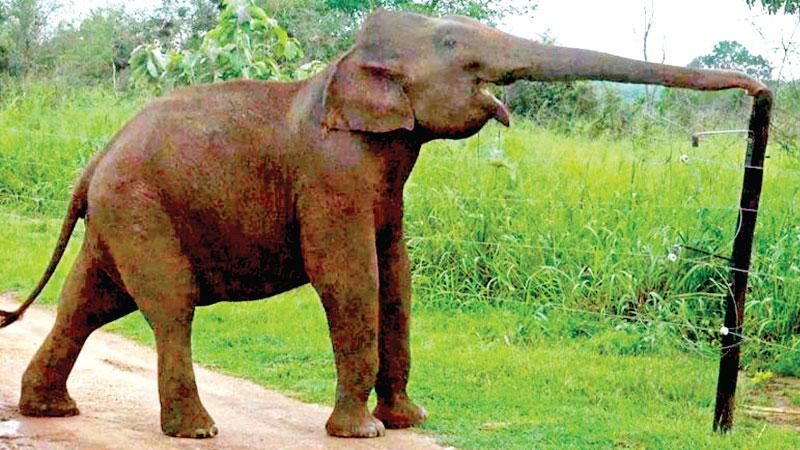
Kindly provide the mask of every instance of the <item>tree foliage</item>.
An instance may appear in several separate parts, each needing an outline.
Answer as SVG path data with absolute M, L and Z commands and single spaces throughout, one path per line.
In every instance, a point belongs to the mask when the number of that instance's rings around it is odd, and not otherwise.
M 749 96 L 743 91 L 737 90 L 722 92 L 702 92 L 680 89 L 663 89 L 657 103 L 657 113 L 670 121 L 688 129 L 737 128 L 739 118 L 747 116 L 750 106 Z M 764 57 L 750 53 L 750 51 L 737 41 L 722 41 L 717 43 L 709 54 L 696 57 L 688 67 L 733 70 L 743 72 L 753 77 L 766 81 L 771 80 L 772 66 Z
M 281 24 L 285 24 L 286 28 L 290 35 L 302 42 L 306 51 L 305 61 L 329 61 L 352 45 L 353 39 L 361 20 L 360 13 L 351 13 L 345 10 L 331 8 L 325 1 L 317 0 L 297 0 L 279 1 L 267 1 L 267 8 Z
M 291 63 L 295 67 L 307 62 L 328 61 L 348 48 L 362 21 L 375 7 L 409 10 L 431 15 L 464 14 L 492 24 L 506 14 L 533 11 L 533 4 L 520 8 L 486 0 L 182 0 L 161 0 L 160 6 L 146 12 L 132 14 L 121 8 L 102 8 L 94 10 L 80 22 L 59 24 L 45 32 L 49 12 L 63 0 L 0 0 L 0 73 L 22 76 L 32 68 L 54 72 L 76 82 L 117 79 L 127 64 L 133 50 L 139 46 L 148 54 L 146 59 L 140 55 L 133 65 L 139 68 L 136 79 L 165 83 L 169 79 L 176 84 L 223 79 L 235 76 L 258 78 L 282 78 L 281 64 L 305 56 Z M 231 7 L 244 3 L 261 10 L 282 25 L 276 28 L 258 19 L 238 26 L 238 32 L 205 38 L 206 34 L 218 26 L 220 16 Z M 293 48 L 300 41 L 310 49 L 306 54 Z M 156 79 L 151 76 L 154 67 L 159 70 Z M 269 43 L 270 39 L 279 41 L 277 46 Z M 273 56 L 261 57 L 263 50 Z M 216 64 L 221 70 L 210 70 Z
M 762 55 L 754 55 L 745 47 L 737 41 L 720 41 L 715 46 L 711 53 L 706 55 L 695 58 L 689 65 L 691 67 L 735 70 L 743 72 L 753 77 L 763 80 L 770 80 L 773 68 L 770 63 Z
M 748 5 L 752 8 L 755 4 L 759 4 L 767 10 L 771 14 L 783 13 L 786 14 L 794 14 L 800 12 L 800 0 L 745 0 Z
M 22 75 L 29 71 L 34 66 L 38 51 L 44 39 L 43 31 L 50 11 L 40 0 L 0 0 L 0 71 L 16 75 Z
M 216 25 L 220 13 L 224 8 L 223 0 L 161 0 L 161 5 L 140 19 L 142 23 L 141 28 L 147 33 L 142 37 L 145 43 L 157 40 L 166 47 L 176 49 L 197 47 L 202 43 L 204 34 Z
M 39 72 L 54 73 L 76 82 L 109 80 L 125 67 L 133 49 L 141 43 L 158 40 L 166 47 L 175 48 L 196 45 L 201 42 L 203 34 L 217 22 L 219 0 L 162 0 L 162 4 L 153 10 L 131 14 L 121 7 L 99 8 L 93 10 L 79 22 L 63 22 L 53 26 L 48 23 L 63 0 L 0 0 L 0 73 L 21 76 L 30 73 L 33 68 Z
M 60 24 L 56 29 L 51 39 L 43 46 L 40 57 L 42 67 L 50 69 L 60 76 L 79 82 L 99 81 L 109 78 L 116 69 L 123 68 L 133 49 L 146 35 L 141 24 L 120 8 L 94 9 L 87 18 L 76 24 Z
M 303 55 L 303 51 L 297 39 L 293 38 L 254 0 L 227 0 L 215 27 L 205 33 L 202 43 L 198 48 L 162 51 L 162 46 L 157 42 L 141 45 L 133 53 L 131 60 L 134 82 L 139 86 L 154 85 L 160 89 L 171 86 L 214 82 L 238 78 L 253 79 L 289 79 L 305 75 L 314 70 L 313 63 L 298 67 L 296 63 Z

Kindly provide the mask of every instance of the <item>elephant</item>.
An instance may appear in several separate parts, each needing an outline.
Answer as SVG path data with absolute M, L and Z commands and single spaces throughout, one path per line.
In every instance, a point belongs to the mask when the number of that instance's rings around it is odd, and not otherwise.
M 412 13 L 378 10 L 365 20 L 353 46 L 317 75 L 302 81 L 282 82 L 241 80 L 179 89 L 144 106 L 91 161 L 76 183 L 54 254 L 38 286 L 16 311 L 2 313 L 2 327 L 18 319 L 50 279 L 79 218 L 85 221 L 85 238 L 62 291 L 55 324 L 22 376 L 20 413 L 32 416 L 65 416 L 79 413 L 66 388 L 67 378 L 87 337 L 97 328 L 139 309 L 155 333 L 162 432 L 171 436 L 201 438 L 217 435 L 217 427 L 199 399 L 192 365 L 190 339 L 194 308 L 219 302 L 263 299 L 309 283 L 318 293 L 328 321 L 337 375 L 335 405 L 325 427 L 330 436 L 373 437 L 384 435 L 386 428 L 405 428 L 425 422 L 427 415 L 407 394 L 410 366 L 409 327 L 411 300 L 410 262 L 403 234 L 403 189 L 424 144 L 435 139 L 461 139 L 475 134 L 492 118 L 509 127 L 510 111 L 487 88 L 487 84 L 507 85 L 517 81 L 607 80 L 703 90 L 743 89 L 752 95 L 769 95 L 766 85 L 739 72 L 685 68 L 643 62 L 593 51 L 547 45 L 516 37 L 462 16 L 434 18 Z M 371 413 L 366 402 L 374 388 L 378 404 Z

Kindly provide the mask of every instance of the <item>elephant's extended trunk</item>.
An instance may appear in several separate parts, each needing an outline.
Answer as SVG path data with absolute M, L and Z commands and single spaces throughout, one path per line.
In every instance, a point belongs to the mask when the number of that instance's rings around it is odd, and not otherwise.
M 754 96 L 769 90 L 763 83 L 740 72 L 721 70 L 696 69 L 650 63 L 589 50 L 546 45 L 518 38 L 512 38 L 513 44 L 506 47 L 511 65 L 501 70 L 498 76 L 498 83 L 510 83 L 518 80 L 543 81 L 599 80 L 629 83 L 649 84 L 698 90 L 719 90 L 735 88 L 745 89 L 749 94 Z

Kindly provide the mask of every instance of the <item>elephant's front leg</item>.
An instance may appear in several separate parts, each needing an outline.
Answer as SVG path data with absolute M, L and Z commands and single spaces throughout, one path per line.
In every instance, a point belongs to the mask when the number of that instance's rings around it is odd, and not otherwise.
M 376 383 L 376 391 L 379 401 L 373 414 L 389 428 L 406 428 L 423 422 L 427 417 L 425 410 L 414 403 L 408 396 L 406 390 L 410 368 L 409 326 L 411 302 L 410 264 L 402 234 L 398 228 L 378 236 L 377 242 L 380 280 L 380 296 L 379 371 Z
M 337 372 L 337 392 L 334 410 L 325 427 L 329 435 L 345 437 L 376 437 L 385 434 L 385 426 L 368 412 L 367 399 L 374 386 L 378 365 L 378 272 L 372 213 L 358 214 L 358 207 L 345 211 L 339 209 L 313 208 L 310 212 L 303 214 L 301 224 L 301 245 L 306 271 L 312 284 L 320 295 L 328 319 Z

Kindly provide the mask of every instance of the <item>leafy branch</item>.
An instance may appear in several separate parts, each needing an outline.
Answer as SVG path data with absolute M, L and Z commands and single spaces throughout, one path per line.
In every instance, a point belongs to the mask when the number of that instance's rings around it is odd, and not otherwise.
M 283 27 L 253 0 L 226 0 L 217 25 L 206 33 L 198 49 L 171 50 L 164 52 L 159 42 L 141 45 L 134 50 L 131 57 L 134 83 L 138 86 L 155 86 L 159 91 L 173 86 L 200 83 L 211 83 L 233 79 L 290 80 L 314 74 L 322 64 L 315 61 L 297 67 L 296 63 L 304 56 L 300 43 L 289 35 Z

